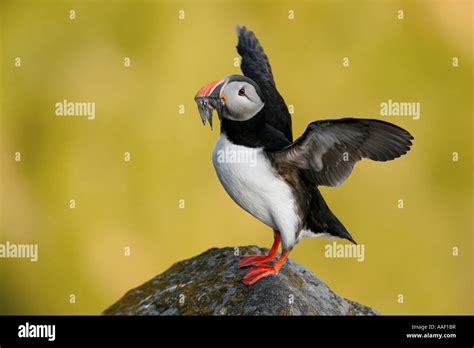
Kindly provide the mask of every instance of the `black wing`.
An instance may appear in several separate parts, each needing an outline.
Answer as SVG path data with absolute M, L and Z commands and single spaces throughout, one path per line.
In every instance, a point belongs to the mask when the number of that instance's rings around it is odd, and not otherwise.
M 387 122 L 376 120 L 345 118 L 345 119 L 317 121 L 310 124 L 302 136 L 289 146 L 271 154 L 272 158 L 278 166 L 288 166 L 297 170 L 314 185 L 337 186 L 346 180 L 351 173 L 356 162 L 365 157 L 376 161 L 389 161 L 406 154 L 410 149 L 413 138 L 409 132 L 397 126 Z
M 283 99 L 276 88 L 268 58 L 258 40 L 253 32 L 244 27 L 237 26 L 238 41 L 237 50 L 242 57 L 241 69 L 244 75 L 255 81 L 261 89 L 265 102 L 265 107 L 269 108 L 267 113 L 267 123 L 283 133 L 288 140 L 292 142 L 292 130 L 291 117 L 287 107 Z

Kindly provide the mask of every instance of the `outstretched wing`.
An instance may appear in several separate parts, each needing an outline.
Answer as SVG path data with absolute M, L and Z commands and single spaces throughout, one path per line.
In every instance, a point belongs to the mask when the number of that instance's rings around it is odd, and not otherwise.
M 265 107 L 269 109 L 267 123 L 282 132 L 289 141 L 292 141 L 292 130 L 291 117 L 287 107 L 283 99 L 276 88 L 268 58 L 258 40 L 253 32 L 244 27 L 237 26 L 238 42 L 237 49 L 238 53 L 242 56 L 241 69 L 244 75 L 250 78 L 256 82 L 262 91 L 265 101 Z
M 346 180 L 350 175 L 356 162 L 365 157 L 375 161 L 389 161 L 406 154 L 410 149 L 413 138 L 409 132 L 393 124 L 378 120 L 343 118 L 345 119 L 317 121 L 309 124 L 304 134 L 288 147 L 270 154 L 276 165 L 282 167 L 296 168 L 302 175 L 314 185 L 337 186 Z

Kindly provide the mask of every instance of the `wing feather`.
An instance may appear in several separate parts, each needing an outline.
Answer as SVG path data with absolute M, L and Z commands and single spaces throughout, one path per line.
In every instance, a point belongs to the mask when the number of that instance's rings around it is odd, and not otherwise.
M 409 132 L 393 124 L 378 120 L 343 118 L 345 119 L 317 121 L 310 124 L 302 136 L 286 148 L 269 154 L 277 165 L 295 168 L 314 185 L 338 186 L 349 177 L 355 164 L 363 158 L 368 158 L 375 161 L 389 161 L 406 154 L 410 149 L 413 138 Z

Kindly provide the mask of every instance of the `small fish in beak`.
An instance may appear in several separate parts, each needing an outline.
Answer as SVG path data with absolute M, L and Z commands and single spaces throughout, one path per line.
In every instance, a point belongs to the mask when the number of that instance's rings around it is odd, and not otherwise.
M 225 104 L 223 99 L 220 96 L 220 91 L 223 85 L 225 80 L 218 80 L 210 83 L 205 86 L 198 91 L 194 99 L 197 104 L 198 109 L 204 126 L 206 124 L 206 120 L 209 121 L 210 126 L 212 131 L 212 118 L 213 110 L 217 110 L 219 118 L 222 110 Z

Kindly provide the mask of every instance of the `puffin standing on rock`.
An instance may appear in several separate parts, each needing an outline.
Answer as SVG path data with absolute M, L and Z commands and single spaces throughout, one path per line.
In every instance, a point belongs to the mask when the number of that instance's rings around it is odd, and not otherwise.
M 414 138 L 405 130 L 393 124 L 378 120 L 349 118 L 316 121 L 309 124 L 302 136 L 293 142 L 291 118 L 286 105 L 276 87 L 268 59 L 255 35 L 244 27 L 237 26 L 238 40 L 237 51 L 242 57 L 241 69 L 245 76 L 234 75 L 209 83 L 198 91 L 195 98 L 203 123 L 208 120 L 212 129 L 212 111 L 217 110 L 221 125 L 221 131 L 213 153 L 213 163 L 218 177 L 225 190 L 238 205 L 274 230 L 274 242 L 268 255 L 257 255 L 243 256 L 240 261 L 240 267 L 252 266 L 243 279 L 244 284 L 250 285 L 269 275 L 278 273 L 292 249 L 303 237 L 328 236 L 343 238 L 356 243 L 345 227 L 330 210 L 317 186 L 333 186 L 341 185 L 349 176 L 356 162 L 364 158 L 376 161 L 389 161 L 406 154 L 410 149 Z M 283 249 L 280 258 L 271 264 L 275 260 L 280 243 Z

